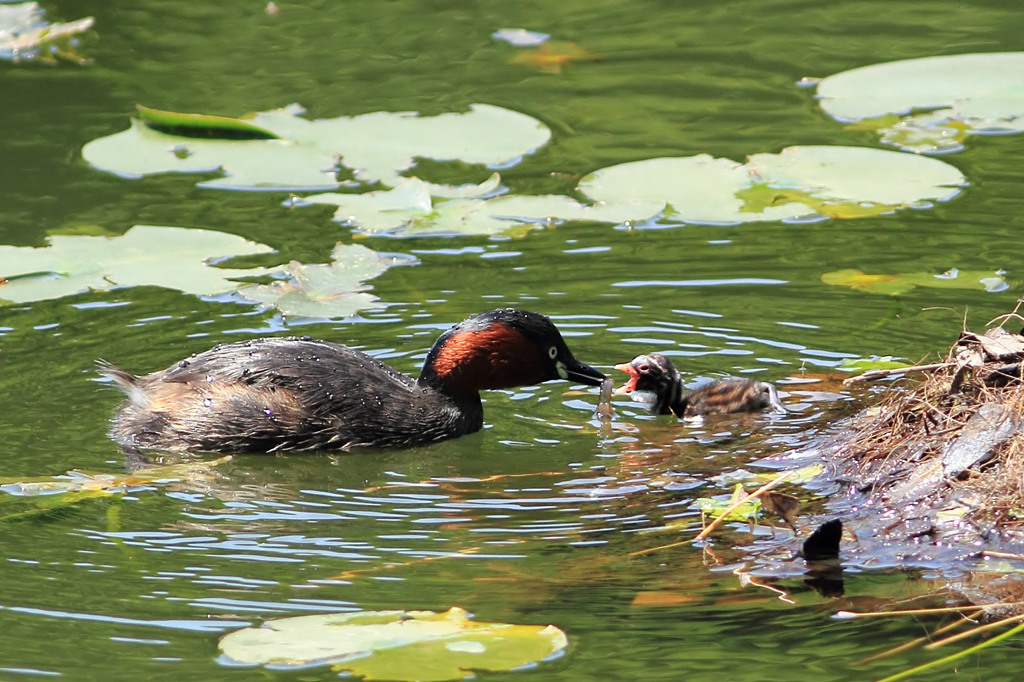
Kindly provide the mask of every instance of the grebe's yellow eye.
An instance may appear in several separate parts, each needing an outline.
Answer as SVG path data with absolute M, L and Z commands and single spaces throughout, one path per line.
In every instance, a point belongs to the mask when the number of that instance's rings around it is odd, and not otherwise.
M 554 346 L 550 346 L 548 352 L 549 358 L 554 359 L 558 356 L 558 349 Z

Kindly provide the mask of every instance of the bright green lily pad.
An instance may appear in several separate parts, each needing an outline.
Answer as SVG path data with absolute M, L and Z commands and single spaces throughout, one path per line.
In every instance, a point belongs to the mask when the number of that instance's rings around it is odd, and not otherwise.
M 351 117 L 311 120 L 301 117 L 303 109 L 297 105 L 247 116 L 244 122 L 281 139 L 249 140 L 203 139 L 196 137 L 197 126 L 202 131 L 204 116 L 193 116 L 189 136 L 168 134 L 134 120 L 128 130 L 92 141 L 83 148 L 83 158 L 94 167 L 126 177 L 169 172 L 223 172 L 223 177 L 201 182 L 201 186 L 233 189 L 307 191 L 338 189 L 338 165 L 351 169 L 356 181 L 365 184 L 379 183 L 391 187 L 402 182 L 401 174 L 414 168 L 416 157 L 495 166 L 508 166 L 547 143 L 550 130 L 537 120 L 518 112 L 485 104 L 473 104 L 467 112 L 422 116 L 409 112 L 378 112 Z M 163 117 L 182 119 L 190 115 L 160 112 Z M 175 126 L 163 126 L 163 130 L 175 130 Z
M 79 62 L 83 61 L 76 52 L 73 42 L 75 36 L 90 28 L 94 22 L 93 18 L 89 17 L 66 23 L 50 23 L 45 20 L 45 13 L 35 1 L 8 5 L 0 5 L 0 58 L 15 61 L 55 61 L 56 57 Z
M 886 295 L 897 295 L 909 292 L 917 287 L 960 289 L 982 289 L 991 293 L 1004 291 L 1010 288 L 1002 272 L 960 271 L 955 268 L 938 275 L 927 273 L 912 273 L 892 275 L 880 274 L 868 274 L 856 269 L 845 269 L 822 274 L 821 279 L 824 284 L 846 286 L 857 290 Z
M 475 670 L 506 671 L 537 663 L 563 653 L 568 643 L 565 633 L 552 625 L 538 626 L 472 621 L 463 609 L 454 607 L 443 613 L 428 611 L 372 611 L 304 616 L 271 620 L 258 627 L 237 630 L 222 637 L 219 645 L 226 663 L 262 665 L 279 669 L 297 668 L 315 665 L 331 665 L 334 670 L 367 680 L 420 681 L 454 680 L 470 678 Z
M 736 483 L 733 492 L 729 498 L 717 497 L 706 497 L 698 498 L 693 502 L 701 512 L 713 518 L 718 518 L 724 515 L 728 509 L 741 499 L 745 495 L 742 483 Z M 760 514 L 762 505 L 760 498 L 755 498 L 729 512 L 725 519 L 736 521 L 755 521 Z
M 212 263 L 229 257 L 272 252 L 273 248 L 231 234 L 199 229 L 138 225 L 119 236 L 52 235 L 47 238 L 48 247 L 29 247 L 0 246 L 0 301 L 20 303 L 58 298 L 91 290 L 106 291 L 119 287 L 147 285 L 164 287 L 195 295 L 215 295 L 238 289 L 236 278 L 266 275 L 275 270 L 266 268 L 237 269 L 216 267 Z
M 281 270 L 288 279 L 269 283 L 242 287 L 238 292 L 242 298 L 276 308 L 286 315 L 300 317 L 333 318 L 348 317 L 362 310 L 384 307 L 379 298 L 365 291 L 370 287 L 363 282 L 380 275 L 391 266 L 401 262 L 397 257 L 385 257 L 362 245 L 347 245 L 338 243 L 332 253 L 333 262 L 323 265 L 318 264 L 306 265 L 293 261 Z
M 956 196 L 967 181 L 957 168 L 936 159 L 867 148 L 831 146 L 788 147 L 778 154 L 755 154 L 744 164 L 703 154 L 691 157 L 652 159 L 603 168 L 581 179 L 578 190 L 591 199 L 611 203 L 630 201 L 666 202 L 665 219 L 692 223 L 729 224 L 762 221 L 812 220 L 818 218 L 850 218 L 878 215 L 909 207 L 922 207 L 933 201 L 946 201 Z
M 818 84 L 817 93 L 822 109 L 836 120 L 879 131 L 883 141 L 904 150 L 922 153 L 940 153 L 961 149 L 964 138 L 973 134 L 1003 134 L 1024 132 L 1024 52 L 970 54 L 930 57 L 871 65 L 847 71 L 822 79 Z
M 304 197 L 303 203 L 337 205 L 334 219 L 367 234 L 500 234 L 528 225 L 545 224 L 566 220 L 601 222 L 617 224 L 650 219 L 664 210 L 664 202 L 630 202 L 584 205 L 568 197 L 557 195 L 504 195 L 486 199 L 480 198 L 490 190 L 490 184 L 464 188 L 461 196 L 438 200 L 432 197 L 432 186 L 416 178 L 408 178 L 393 189 L 356 194 L 328 193 Z

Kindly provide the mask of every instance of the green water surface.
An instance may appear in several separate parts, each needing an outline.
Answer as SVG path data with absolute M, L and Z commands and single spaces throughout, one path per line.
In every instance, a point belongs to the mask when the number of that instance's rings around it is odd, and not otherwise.
M 569 652 L 532 669 L 478 678 L 565 680 L 838 680 L 879 678 L 940 655 L 915 652 L 860 666 L 861 659 L 924 633 L 939 621 L 835 621 L 839 608 L 868 609 L 929 590 L 920 569 L 851 572 L 843 599 L 822 598 L 793 572 L 776 583 L 791 599 L 740 581 L 741 552 L 728 546 L 747 532 L 726 533 L 706 552 L 688 545 L 646 554 L 631 554 L 693 535 L 648 531 L 674 519 L 696 519 L 692 499 L 724 491 L 707 478 L 803 443 L 843 411 L 846 395 L 791 394 L 795 414 L 686 427 L 619 399 L 611 426 L 593 419 L 597 393 L 560 383 L 487 394 L 484 432 L 406 453 L 235 458 L 202 483 L 151 486 L 42 511 L 23 500 L 0 497 L 0 679 L 60 676 L 72 680 L 333 679 L 327 667 L 288 672 L 233 668 L 217 661 L 218 634 L 267 618 L 356 609 L 468 609 L 481 620 L 558 625 L 569 634 Z M 1006 1 L 668 1 L 448 2 L 425 0 L 280 2 L 272 15 L 259 0 L 45 2 L 50 19 L 97 18 L 81 44 L 86 66 L 0 63 L 0 244 L 41 247 L 48 232 L 91 224 L 118 234 L 137 224 L 191 226 L 230 232 L 277 248 L 281 261 L 325 262 L 335 242 L 353 239 L 324 206 L 287 210 L 283 194 L 200 189 L 192 175 L 125 179 L 90 169 L 80 158 L 83 143 L 124 129 L 135 105 L 234 116 L 299 102 L 316 118 L 386 111 L 449 112 L 480 101 L 528 113 L 552 128 L 551 142 L 501 175 L 517 193 L 571 193 L 581 175 L 619 162 L 702 153 L 735 159 L 796 144 L 878 145 L 873 133 L 846 129 L 820 112 L 799 79 L 900 58 L 1020 49 L 1021 9 Z M 371 283 L 386 307 L 351 320 L 298 324 L 253 307 L 154 288 L 122 289 L 0 309 L 0 476 L 121 471 L 125 459 L 105 433 L 119 395 L 96 380 L 92 365 L 100 357 L 133 371 L 152 371 L 216 343 L 271 333 L 308 334 L 365 349 L 413 375 L 439 331 L 475 312 L 508 304 L 552 315 L 579 358 L 606 371 L 642 351 L 669 351 L 693 377 L 750 372 L 781 383 L 801 369 L 827 373 L 843 359 L 892 354 L 912 361 L 946 350 L 966 318 L 974 328 L 1011 309 L 1020 293 L 1024 136 L 971 137 L 964 151 L 942 158 L 964 171 L 971 185 L 949 203 L 863 220 L 632 229 L 565 223 L 512 237 L 364 238 L 359 242 L 379 251 L 415 255 L 418 265 L 393 268 Z M 1008 291 L 919 288 L 896 297 L 822 284 L 821 274 L 846 268 L 885 274 L 1006 270 Z M 490 36 L 503 27 L 524 27 L 577 43 L 595 56 L 552 73 L 510 61 L 519 50 Z M 958 663 L 956 679 L 1017 680 L 1023 659 L 1013 642 Z M 930 679 L 953 679 L 948 667 Z

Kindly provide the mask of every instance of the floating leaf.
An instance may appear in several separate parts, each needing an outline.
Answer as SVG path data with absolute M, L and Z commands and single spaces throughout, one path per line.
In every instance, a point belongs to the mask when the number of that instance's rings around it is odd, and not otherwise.
M 335 318 L 347 317 L 365 309 L 383 307 L 378 298 L 366 292 L 369 287 L 364 282 L 380 275 L 391 266 L 399 262 L 397 258 L 385 257 L 361 245 L 347 245 L 339 243 L 332 252 L 333 262 L 325 265 L 306 265 L 293 261 L 281 271 L 289 279 L 268 284 L 246 286 L 238 290 L 239 295 L 246 299 L 276 308 L 286 315 L 302 317 Z
M 274 133 L 249 123 L 241 119 L 195 114 L 183 114 L 158 110 L 139 105 L 137 108 L 140 120 L 151 129 L 171 135 L 205 139 L 230 139 L 234 140 L 279 139 Z
M 910 366 L 910 363 L 894 359 L 892 356 L 873 356 L 870 358 L 860 358 L 854 359 L 844 358 L 838 367 L 844 370 L 850 370 L 858 373 L 862 373 L 870 370 L 897 369 Z
M 223 177 L 201 182 L 201 186 L 231 189 L 308 191 L 338 189 L 338 165 L 351 169 L 356 181 L 366 184 L 381 183 L 392 188 L 402 182 L 401 174 L 415 167 L 415 158 L 500 166 L 510 165 L 547 143 L 551 132 L 537 120 L 517 112 L 485 104 L 473 104 L 468 112 L 423 116 L 408 112 L 377 112 L 352 117 L 312 120 L 300 117 L 304 110 L 297 105 L 251 115 L 244 123 L 280 139 L 236 140 L 184 138 L 160 132 L 135 120 L 128 130 L 92 141 L 83 147 L 83 158 L 94 167 L 126 177 L 138 177 L 152 173 L 222 171 Z M 200 130 L 215 120 L 234 121 L 160 111 L 166 122 L 198 120 Z
M 428 611 L 372 611 L 304 616 L 271 620 L 258 627 L 245 628 L 225 635 L 220 641 L 220 649 L 228 663 L 263 665 L 279 669 L 298 668 L 330 664 L 335 670 L 367 680 L 450 680 L 471 678 L 475 670 L 503 671 L 534 664 L 562 653 L 568 645 L 564 632 L 553 626 L 536 626 L 472 621 L 465 610 L 454 607 L 443 613 Z
M 52 235 L 47 237 L 48 247 L 28 247 L 0 246 L 0 301 L 19 303 L 57 298 L 91 290 L 106 291 L 118 287 L 147 285 L 165 287 L 196 295 L 215 295 L 236 289 L 239 285 L 231 280 L 240 277 L 266 275 L 274 270 L 265 268 L 236 269 L 215 267 L 211 263 L 228 257 L 273 252 L 270 247 L 227 233 L 198 229 L 139 225 L 116 237 L 70 235 Z
M 1009 287 L 1001 272 L 967 272 L 954 269 L 938 275 L 927 273 L 913 273 L 897 275 L 867 274 L 855 269 L 845 269 L 821 275 L 821 281 L 826 284 L 845 286 L 855 289 L 872 293 L 894 295 L 906 293 L 917 287 L 960 289 L 976 289 L 981 288 L 990 293 L 1006 291 Z
M 368 234 L 500 234 L 524 225 L 543 224 L 564 220 L 603 222 L 616 224 L 651 219 L 664 209 L 664 202 L 638 202 L 602 203 L 586 206 L 568 197 L 557 195 L 506 195 L 484 199 L 472 196 L 433 201 L 429 184 L 415 178 L 408 178 L 393 189 L 356 194 L 326 193 L 305 197 L 302 202 L 338 205 L 333 218 Z M 466 195 L 474 194 L 467 190 Z
M 36 2 L 26 2 L 10 5 L 0 5 L 0 59 L 19 61 L 25 60 L 54 61 L 54 56 L 78 62 L 83 60 L 74 52 L 73 37 L 93 26 L 94 19 L 90 17 L 67 23 L 49 23 L 45 21 L 43 11 Z
M 742 498 L 744 494 L 742 483 L 736 483 L 732 495 L 727 499 L 719 497 L 709 498 L 697 498 L 694 503 L 702 513 L 715 518 L 722 516 L 728 509 Z M 759 498 L 755 498 L 750 501 L 731 511 L 725 519 L 743 522 L 756 520 L 761 510 L 761 502 Z
M 820 464 L 809 464 L 790 471 L 790 475 L 786 478 L 787 483 L 796 484 L 803 484 L 811 482 L 823 474 L 825 470 L 824 466 Z M 777 472 L 773 471 L 769 472 L 756 474 L 751 477 L 751 480 L 763 483 L 767 483 L 777 478 Z
M 755 154 L 744 164 L 703 154 L 691 157 L 651 159 L 623 164 L 596 171 L 580 180 L 579 190 L 589 198 L 612 203 L 630 200 L 668 203 L 665 218 L 693 223 L 730 224 L 759 221 L 806 220 L 825 217 L 850 218 L 882 214 L 903 208 L 921 206 L 931 201 L 944 201 L 956 196 L 967 181 L 957 168 L 936 159 L 860 147 L 808 146 L 787 148 L 778 154 Z
M 818 84 L 817 92 L 822 110 L 841 122 L 855 122 L 856 127 L 878 130 L 885 142 L 907 151 L 934 153 L 954 151 L 962 147 L 963 140 L 970 134 L 1003 134 L 1024 132 L 1024 52 L 970 54 L 930 57 L 877 64 L 846 71 L 823 79 Z
M 863 291 L 893 295 L 904 293 L 913 289 L 916 286 L 903 280 L 897 275 L 867 274 L 855 269 L 843 269 L 821 275 L 821 280 L 824 284 L 845 286 Z

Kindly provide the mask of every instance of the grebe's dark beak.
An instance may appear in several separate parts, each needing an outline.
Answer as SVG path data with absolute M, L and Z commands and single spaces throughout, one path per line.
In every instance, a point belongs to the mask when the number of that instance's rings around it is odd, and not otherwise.
M 639 375 L 637 371 L 631 363 L 622 363 L 614 366 L 614 369 L 624 372 L 630 375 L 630 377 L 626 384 L 615 391 L 615 393 L 621 395 L 633 392 L 636 388 Z
M 574 358 L 564 361 L 560 361 L 556 364 L 558 373 L 561 378 L 580 383 L 593 386 L 600 386 L 606 377 L 603 373 L 587 365 L 580 362 Z

